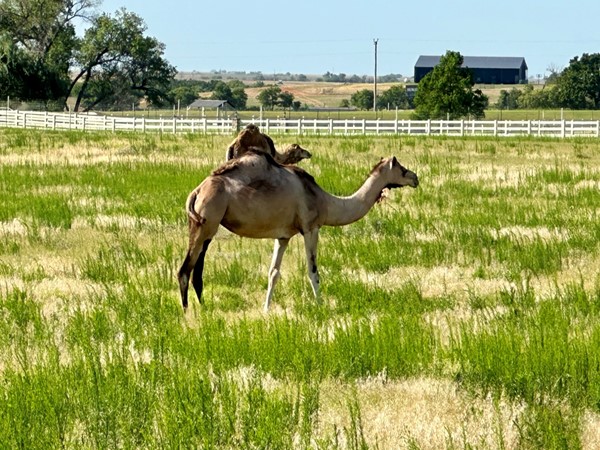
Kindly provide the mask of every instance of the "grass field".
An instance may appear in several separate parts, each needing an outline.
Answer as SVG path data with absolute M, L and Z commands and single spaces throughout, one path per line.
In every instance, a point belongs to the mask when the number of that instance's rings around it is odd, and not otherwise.
M 185 255 L 187 236 L 184 205 L 187 194 L 220 163 L 231 136 L 62 133 L 0 129 L 0 448 L 44 449 L 267 448 L 331 449 L 594 448 L 600 447 L 600 144 L 598 140 L 462 138 L 272 136 L 278 146 L 298 140 L 314 157 L 301 163 L 327 191 L 346 196 L 357 188 L 380 157 L 393 154 L 420 177 L 419 189 L 395 190 L 360 222 L 341 228 L 324 228 L 320 235 L 319 254 L 323 305 L 316 306 L 306 272 L 302 239 L 292 239 L 269 314 L 261 312 L 273 242 L 238 238 L 222 229 L 207 252 L 203 306 L 193 300 L 187 315 L 182 313 L 175 274 Z

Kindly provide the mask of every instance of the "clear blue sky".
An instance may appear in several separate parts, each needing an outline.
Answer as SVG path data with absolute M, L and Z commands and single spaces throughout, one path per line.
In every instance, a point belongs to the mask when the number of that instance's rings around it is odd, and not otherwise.
M 544 75 L 548 67 L 565 68 L 572 57 L 587 53 L 600 53 L 600 0 L 562 2 L 556 1 L 505 0 L 501 2 L 429 0 L 414 0 L 409 2 L 372 0 L 366 2 L 334 0 L 271 1 L 211 0 L 207 1 L 103 0 L 99 10 L 112 14 L 122 7 L 139 15 L 147 23 L 147 34 L 166 44 L 165 58 L 180 71 L 208 71 L 212 70 L 251 71 L 321 75 L 326 72 L 365 75 L 372 75 L 374 68 L 374 38 L 378 38 L 378 75 L 396 73 L 411 76 L 418 55 L 440 55 L 449 50 L 459 51 L 464 56 L 523 56 L 529 67 L 528 76 Z

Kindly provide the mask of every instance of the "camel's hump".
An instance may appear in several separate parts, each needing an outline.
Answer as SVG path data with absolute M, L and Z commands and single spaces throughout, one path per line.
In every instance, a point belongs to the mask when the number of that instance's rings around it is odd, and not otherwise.
M 260 151 L 249 149 L 247 153 L 238 158 L 234 158 L 226 162 L 214 170 L 210 175 L 217 176 L 222 175 L 233 172 L 239 169 L 247 166 L 248 160 L 253 158 L 257 156 L 263 158 L 269 166 L 280 167 L 284 167 L 277 163 L 271 155 Z

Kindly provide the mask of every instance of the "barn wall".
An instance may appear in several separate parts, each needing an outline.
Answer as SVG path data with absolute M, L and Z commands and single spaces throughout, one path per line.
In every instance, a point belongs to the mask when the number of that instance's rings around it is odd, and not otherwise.
M 526 72 L 522 66 L 520 69 L 480 69 L 476 68 L 472 69 L 475 82 L 479 84 L 517 84 L 526 81 Z M 428 73 L 432 71 L 434 67 L 415 67 L 414 80 L 417 83 Z

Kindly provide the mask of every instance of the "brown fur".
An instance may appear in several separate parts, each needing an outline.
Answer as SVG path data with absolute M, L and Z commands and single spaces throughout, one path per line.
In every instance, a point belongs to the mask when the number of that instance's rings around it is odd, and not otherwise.
M 188 196 L 186 207 L 189 218 L 189 245 L 186 257 L 178 273 L 183 307 L 187 308 L 190 276 L 193 272 L 192 284 L 200 301 L 203 287 L 202 277 L 204 258 L 208 245 L 221 225 L 242 237 L 277 239 L 269 274 L 269 284 L 264 310 L 268 308 L 279 273 L 282 257 L 291 237 L 299 233 L 304 237 L 309 276 L 315 295 L 318 299 L 319 283 L 316 256 L 319 229 L 323 226 L 339 226 L 351 223 L 363 217 L 379 199 L 383 190 L 390 187 L 418 186 L 418 177 L 399 164 L 395 157 L 380 161 L 357 192 L 347 197 L 333 196 L 322 190 L 311 175 L 296 166 L 281 166 L 270 155 L 260 151 L 249 151 L 241 157 L 226 163 L 207 178 Z
M 312 155 L 308 151 L 297 144 L 292 144 L 287 146 L 282 153 L 277 152 L 273 141 L 268 135 L 261 133 L 255 125 L 251 124 L 241 131 L 228 148 L 226 156 L 227 161 L 232 159 L 239 158 L 251 150 L 263 152 L 273 157 L 278 163 L 286 165 L 291 164 L 295 164 L 301 160 L 310 158 Z
M 270 137 L 260 132 L 259 128 L 251 123 L 243 129 L 229 146 L 226 159 L 228 160 L 242 156 L 251 149 L 269 154 L 274 157 L 276 152 L 274 144 Z

